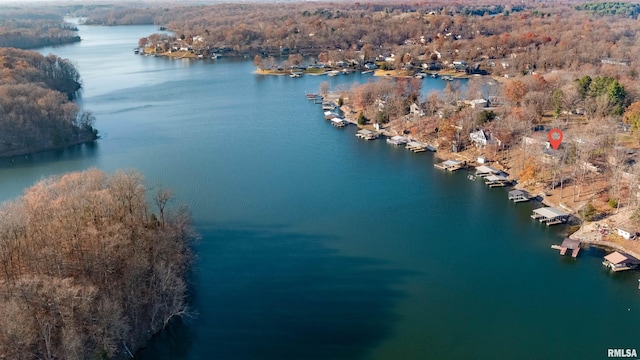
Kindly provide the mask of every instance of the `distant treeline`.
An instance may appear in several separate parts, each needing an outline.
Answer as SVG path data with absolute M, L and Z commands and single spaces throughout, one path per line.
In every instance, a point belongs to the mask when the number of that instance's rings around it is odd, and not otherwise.
M 640 13 L 640 4 L 629 3 L 625 2 L 589 2 L 591 3 L 586 3 L 576 6 L 577 10 L 589 11 L 595 14 L 602 15 L 619 15 L 637 18 Z
M 81 111 L 77 105 L 70 101 L 80 88 L 80 76 L 71 62 L 53 55 L 44 56 L 36 52 L 9 48 L 0 48 L 0 121 L 0 157 L 11 156 L 67 146 L 97 139 L 97 132 L 93 127 L 94 117 L 88 112 Z
M 25 191 L 21 198 L 5 204 L 0 208 L 0 359 L 128 359 L 156 333 L 163 329 L 170 321 L 187 313 L 185 301 L 187 287 L 185 279 L 193 259 L 190 243 L 194 238 L 187 210 L 169 210 L 167 204 L 171 199 L 171 191 L 161 188 L 154 196 L 155 210 L 146 202 L 146 190 L 142 176 L 135 171 L 117 172 L 111 176 L 94 169 L 43 180 Z
M 80 37 L 77 34 L 77 29 L 74 25 L 64 22 L 61 16 L 53 14 L 26 14 L 22 12 L 8 12 L 0 14 L 0 47 L 12 47 L 24 49 L 29 49 L 38 47 L 58 45 L 80 41 Z

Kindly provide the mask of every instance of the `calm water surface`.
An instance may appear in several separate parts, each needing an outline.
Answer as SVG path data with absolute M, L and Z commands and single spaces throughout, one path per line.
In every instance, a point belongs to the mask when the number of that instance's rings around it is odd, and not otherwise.
M 179 203 L 189 204 L 202 239 L 197 245 L 198 260 L 191 301 L 200 316 L 170 328 L 138 356 L 147 359 L 605 359 L 609 348 L 640 348 L 633 325 L 640 320 L 636 273 L 610 275 L 600 264 L 602 253 L 594 250 L 582 253 L 577 261 L 560 257 L 549 246 L 560 241 L 559 228 L 547 229 L 528 217 L 534 204 L 510 204 L 503 189 L 489 189 L 480 182 L 469 181 L 464 174 L 447 174 L 432 168 L 432 154 L 414 154 L 381 141 L 365 142 L 354 138 L 355 128 L 335 129 L 323 120 L 320 108 L 304 99 L 304 91 L 317 91 L 320 82 L 328 80 L 334 88 L 371 80 L 370 75 L 328 77 L 263 77 L 254 75 L 251 61 L 230 60 L 204 61 L 172 60 L 132 55 L 138 38 L 156 31 L 151 27 L 80 27 L 82 43 L 40 50 L 45 54 L 52 52 L 76 62 L 85 84 L 80 102 L 95 114 L 102 138 L 95 144 L 0 161 L 0 200 L 12 199 L 43 176 L 96 167 L 110 172 L 123 168 L 139 169 L 152 187 L 161 184 L 174 188 Z M 439 90 L 446 85 L 439 80 L 424 79 L 425 88 Z

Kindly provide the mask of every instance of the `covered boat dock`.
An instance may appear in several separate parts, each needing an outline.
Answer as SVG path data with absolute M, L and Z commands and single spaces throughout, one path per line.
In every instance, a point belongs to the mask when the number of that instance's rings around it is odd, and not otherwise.
M 389 138 L 387 138 L 386 142 L 393 145 L 402 145 L 407 144 L 408 140 L 406 137 L 397 135 Z
M 377 133 L 377 132 L 365 129 L 362 129 L 357 131 L 356 136 L 357 137 L 367 140 L 373 140 L 378 138 L 379 137 L 379 133 Z
M 434 164 L 434 167 L 441 169 L 450 171 L 452 172 L 461 169 L 465 167 L 466 163 L 461 161 L 455 160 L 446 160 L 445 162 L 439 163 Z
M 485 178 L 485 184 L 489 186 L 490 187 L 503 187 L 507 185 L 511 184 L 511 182 L 506 176 L 500 175 L 490 175 L 486 177 Z
M 426 151 L 429 145 L 425 143 L 415 141 L 411 141 L 407 143 L 405 147 L 409 150 L 415 153 L 419 152 L 423 152 Z
M 492 167 L 483 165 L 482 166 L 478 166 L 475 168 L 476 170 L 475 176 L 486 177 L 492 175 L 496 175 L 500 173 L 501 171 Z
M 516 203 L 521 202 L 525 202 L 530 200 L 530 196 L 528 192 L 523 190 L 513 190 L 508 192 L 508 199 Z
M 604 257 L 603 265 L 609 268 L 615 272 L 627 270 L 631 270 L 636 269 L 640 261 L 632 256 L 618 251 L 615 251 Z
M 551 247 L 555 249 L 560 250 L 560 255 L 565 255 L 568 250 L 572 250 L 571 257 L 576 258 L 580 250 L 580 244 L 581 244 L 580 240 L 576 239 L 565 238 L 562 243 L 561 245 L 552 245 Z
M 546 207 L 533 210 L 533 214 L 530 216 L 534 219 L 536 219 L 542 223 L 544 223 L 548 226 L 557 224 L 566 223 L 570 215 L 558 209 L 551 207 Z
M 347 126 L 347 122 L 343 119 L 338 117 L 335 117 L 331 119 L 331 123 L 334 127 L 338 127 L 339 128 Z

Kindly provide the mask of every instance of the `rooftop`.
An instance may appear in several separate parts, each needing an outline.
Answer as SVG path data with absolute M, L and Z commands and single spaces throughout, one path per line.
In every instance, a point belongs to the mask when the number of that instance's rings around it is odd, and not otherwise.
M 614 251 L 614 252 L 606 256 L 605 255 L 605 260 L 609 261 L 610 263 L 617 264 L 627 261 L 630 257 L 617 251 Z
M 533 212 L 547 218 L 565 217 L 570 215 L 558 209 L 551 207 L 543 207 L 545 208 L 541 208 L 533 210 Z

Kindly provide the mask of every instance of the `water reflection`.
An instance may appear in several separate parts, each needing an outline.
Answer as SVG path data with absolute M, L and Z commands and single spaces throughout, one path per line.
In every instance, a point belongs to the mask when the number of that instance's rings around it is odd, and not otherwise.
M 321 236 L 288 232 L 283 228 L 234 224 L 216 228 L 212 225 L 197 227 L 206 231 L 198 248 L 200 257 L 193 302 L 201 316 L 191 324 L 177 324 L 176 328 L 157 338 L 153 345 L 138 354 L 141 359 L 341 359 L 358 359 L 366 357 L 375 346 L 390 336 L 396 319 L 392 311 L 404 294 L 395 288 L 410 272 L 390 268 L 381 261 L 358 257 L 342 256 L 322 245 L 326 239 Z M 194 342 L 193 336 L 202 338 Z
M 58 149 L 46 151 L 25 155 L 20 155 L 7 158 L 0 158 L 0 168 L 11 167 L 30 167 L 37 164 L 42 165 L 49 163 L 64 161 L 70 161 L 80 159 L 85 159 L 95 157 L 98 153 L 99 149 L 98 140 L 90 142 Z

